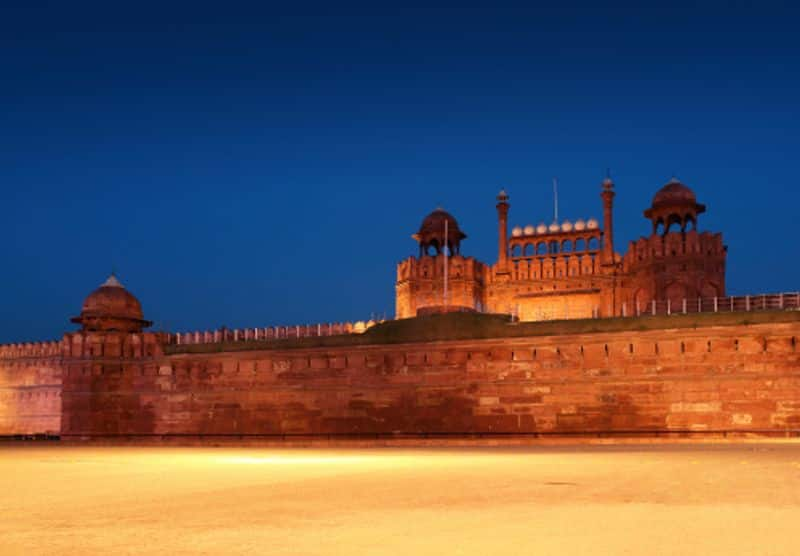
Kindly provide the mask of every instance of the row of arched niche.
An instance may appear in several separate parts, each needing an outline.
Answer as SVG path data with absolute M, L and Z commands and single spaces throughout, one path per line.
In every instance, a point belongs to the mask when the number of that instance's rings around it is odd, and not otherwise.
M 666 235 L 672 230 L 673 226 L 677 227 L 680 232 L 684 232 L 693 230 L 697 231 L 697 220 L 695 215 L 691 214 L 682 215 L 675 213 L 671 213 L 666 218 L 660 217 L 653 220 L 653 233 L 657 235 Z
M 560 241 L 554 240 L 535 242 L 530 242 L 523 245 L 518 243 L 511 247 L 511 257 L 529 257 L 539 255 L 554 255 L 568 253 L 577 253 L 590 252 L 599 250 L 599 240 L 596 236 L 587 239 L 581 238 L 575 240 L 565 239 Z

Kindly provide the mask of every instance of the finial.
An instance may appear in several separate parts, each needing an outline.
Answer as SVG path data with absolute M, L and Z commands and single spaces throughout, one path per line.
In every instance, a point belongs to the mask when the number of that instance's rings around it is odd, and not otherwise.
M 605 190 L 613 189 L 614 184 L 612 178 L 611 180 L 610 171 L 607 167 L 606 172 L 606 176 L 603 181 L 602 184 Z
M 102 285 L 104 287 L 123 287 L 123 286 L 116 277 L 115 273 L 112 270 L 112 273 Z
M 503 187 L 498 194 L 497 199 L 497 200 L 502 202 L 507 201 L 509 197 L 505 189 Z

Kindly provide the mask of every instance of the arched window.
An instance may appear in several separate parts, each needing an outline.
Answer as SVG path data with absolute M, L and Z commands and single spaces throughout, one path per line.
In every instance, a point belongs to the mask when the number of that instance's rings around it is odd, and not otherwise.
M 674 225 L 679 231 L 683 231 L 683 226 L 684 222 L 680 215 L 674 213 L 669 215 L 666 226 L 665 234 L 670 233 Z
M 511 256 L 514 257 L 520 257 L 522 253 L 522 249 L 520 245 L 519 244 L 515 244 L 512 248 L 511 252 Z
M 535 248 L 533 244 L 531 243 L 526 243 L 524 247 L 524 256 L 533 256 L 535 253 Z

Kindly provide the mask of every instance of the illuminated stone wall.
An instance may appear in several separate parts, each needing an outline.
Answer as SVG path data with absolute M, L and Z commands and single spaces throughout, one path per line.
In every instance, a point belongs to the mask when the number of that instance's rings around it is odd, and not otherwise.
M 60 346 L 59 342 L 41 342 L 35 343 L 6 345 L 0 346 L 0 435 L 58 434 L 60 429 L 61 409 L 61 367 Z
M 445 259 L 444 255 L 432 256 L 410 257 L 398 264 L 396 287 L 396 318 L 408 318 L 417 316 L 419 310 L 433 307 L 441 307 L 444 303 L 444 269 Z M 447 258 L 448 272 L 448 288 L 447 305 L 457 308 L 481 309 L 484 304 L 484 277 L 487 267 L 474 258 L 455 255 Z
M 561 319 L 581 319 L 592 318 L 599 314 L 602 302 L 599 292 L 588 291 L 586 292 L 573 292 L 561 294 L 539 294 L 519 295 L 516 300 L 515 314 L 523 321 L 535 321 Z
M 239 435 L 262 434 L 487 433 L 593 433 L 632 431 L 736 431 L 778 432 L 800 428 L 800 357 L 797 347 L 800 322 L 773 324 L 518 338 L 354 347 L 224 352 L 204 354 L 176 354 L 125 362 L 66 362 L 64 397 L 64 437 L 139 434 Z

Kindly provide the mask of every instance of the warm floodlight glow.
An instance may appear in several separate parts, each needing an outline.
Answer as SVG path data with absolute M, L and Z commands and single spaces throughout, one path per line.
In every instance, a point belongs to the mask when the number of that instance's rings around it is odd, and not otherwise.
M 339 465 L 363 463 L 370 459 L 366 457 L 350 456 L 289 456 L 272 455 L 268 456 L 236 456 L 220 458 L 217 460 L 223 463 L 253 465 Z
M 556 554 L 560 555 L 677 554 L 797 554 L 797 536 L 800 442 L 718 445 L 547 446 L 480 448 L 289 448 L 245 447 L 137 448 L 0 446 L 0 554 L 135 554 L 164 556 L 178 554 L 426 555 Z

